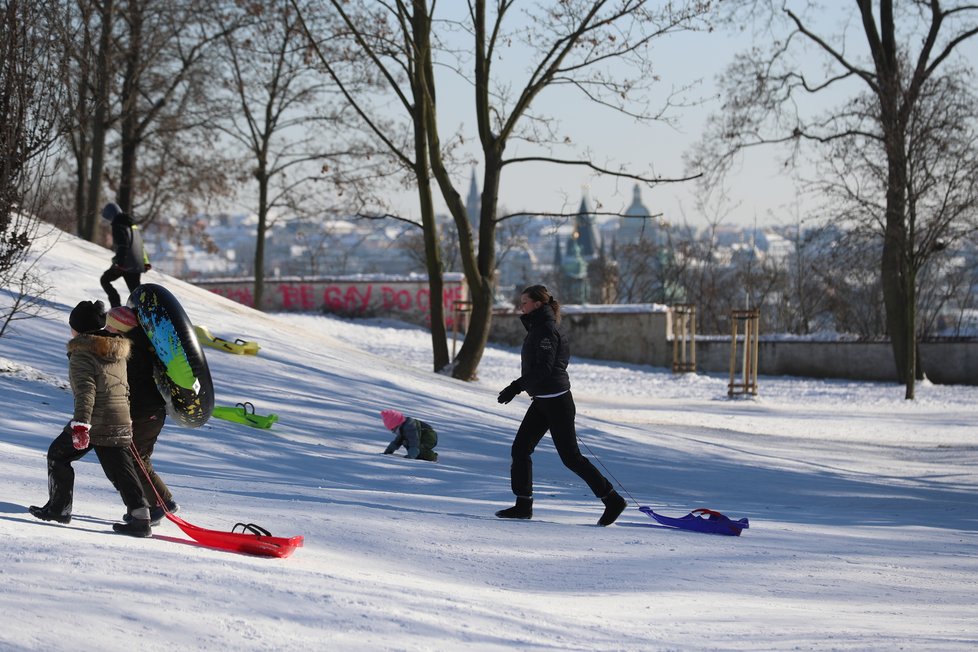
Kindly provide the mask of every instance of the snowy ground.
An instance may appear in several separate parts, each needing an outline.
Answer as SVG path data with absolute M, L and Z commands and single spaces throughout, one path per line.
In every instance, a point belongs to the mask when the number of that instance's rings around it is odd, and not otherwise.
M 724 377 L 701 375 L 674 376 L 663 369 L 571 359 L 581 441 L 633 503 L 614 527 L 595 527 L 601 506 L 560 462 L 547 438 L 534 454 L 536 497 L 534 521 L 505 523 L 491 514 L 510 503 L 508 473 L 510 441 L 526 406 L 525 394 L 506 407 L 495 403 L 496 392 L 518 374 L 518 351 L 491 347 L 480 366 L 480 382 L 466 384 L 430 373 L 428 333 L 399 323 L 346 321 L 317 316 L 265 315 L 151 271 L 143 280 L 167 285 L 195 320 L 222 337 L 259 340 L 263 348 L 258 357 L 241 357 L 206 349 L 220 405 L 248 400 L 281 420 L 267 432 L 215 420 L 196 431 L 168 424 L 153 460 L 193 524 L 227 531 L 238 521 L 256 522 L 280 536 L 304 535 L 306 545 L 286 560 L 251 557 L 199 547 L 167 520 L 146 540 L 111 533 L 124 508 L 91 455 L 77 464 L 75 514 L 69 526 L 40 523 L 25 510 L 46 500 L 44 451 L 72 411 L 66 379 L 67 312 L 79 299 L 102 297 L 97 280 L 110 255 L 102 248 L 63 235 L 41 262 L 53 289 L 50 319 L 22 321 L 0 340 L 0 397 L 5 407 L 0 427 L 0 650 L 98 649 L 103 650 L 685 650 L 892 649 L 971 650 L 978 646 L 977 388 L 921 385 L 916 402 L 902 401 L 902 388 L 878 384 L 762 378 L 757 400 L 727 400 Z M 377 413 L 388 406 L 422 418 L 439 429 L 441 460 L 435 464 L 380 454 L 389 440 Z M 664 530 L 635 508 L 639 503 L 676 517 L 703 505 L 752 522 L 741 538 Z

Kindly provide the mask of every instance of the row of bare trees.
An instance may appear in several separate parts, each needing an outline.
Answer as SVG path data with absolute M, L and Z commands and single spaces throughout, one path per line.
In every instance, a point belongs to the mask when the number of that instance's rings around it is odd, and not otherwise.
M 499 227 L 514 216 L 500 213 L 498 199 L 507 174 L 525 174 L 542 165 L 577 167 L 654 186 L 701 176 L 707 192 L 723 185 L 723 176 L 748 148 L 775 143 L 788 144 L 793 157 L 810 156 L 820 167 L 812 185 L 826 201 L 816 210 L 843 222 L 861 243 L 879 243 L 879 284 L 896 359 L 912 398 L 919 295 L 929 261 L 971 233 L 975 204 L 975 121 L 972 71 L 957 53 L 978 31 L 978 8 L 963 1 L 863 0 L 837 12 L 856 29 L 840 29 L 807 3 L 754 0 L 656 2 L 651 0 L 571 0 L 530 4 L 508 0 L 437 3 L 431 0 L 220 0 L 80 0 L 52 5 L 63 20 L 40 23 L 63 54 L 59 89 L 68 94 L 57 129 L 68 143 L 78 233 L 96 239 L 97 210 L 107 194 L 144 222 L 162 213 L 191 214 L 218 198 L 245 198 L 258 217 L 255 252 L 255 298 L 263 295 L 264 237 L 280 214 L 306 218 L 337 212 L 412 222 L 421 232 L 432 297 L 442 296 L 445 249 L 456 255 L 474 302 L 468 329 L 456 359 L 449 359 L 441 303 L 432 301 L 433 368 L 463 379 L 474 378 L 490 332 Z M 665 118 L 675 99 L 660 87 L 653 45 L 677 32 L 708 31 L 724 22 L 758 27 L 752 50 L 736 57 L 723 78 L 724 107 L 710 122 L 685 174 L 666 179 L 654 173 L 652 160 L 642 169 L 626 169 L 581 150 L 543 106 L 555 96 L 568 111 L 588 102 L 646 123 Z M 461 191 L 473 163 L 482 171 L 481 216 L 473 230 Z M 465 88 L 465 126 L 447 125 L 440 100 Z M 417 198 L 417 211 L 396 211 L 385 200 L 392 188 L 409 189 Z M 661 265 L 672 274 L 662 287 L 713 283 L 709 277 L 683 277 L 675 266 Z M 441 232 L 435 217 L 436 196 L 447 206 L 455 228 Z
M 886 317 L 886 326 L 906 398 L 914 398 L 921 271 L 935 254 L 974 231 L 977 200 L 975 191 L 976 141 L 973 64 L 961 52 L 978 33 L 978 6 L 966 0 L 858 0 L 840 15 L 844 24 L 835 24 L 816 3 L 769 0 L 733 0 L 722 5 L 731 24 L 757 26 L 754 48 L 737 56 L 723 78 L 724 107 L 712 122 L 692 163 L 706 172 L 704 182 L 716 185 L 744 150 L 770 144 L 788 145 L 792 156 L 811 154 L 819 164 L 819 175 L 809 183 L 831 202 L 833 214 L 854 228 L 866 230 L 880 240 L 879 277 Z

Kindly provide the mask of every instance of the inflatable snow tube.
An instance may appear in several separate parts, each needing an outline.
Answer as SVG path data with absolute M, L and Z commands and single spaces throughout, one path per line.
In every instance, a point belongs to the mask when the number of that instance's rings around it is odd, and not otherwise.
M 170 291 L 158 284 L 143 284 L 134 289 L 130 295 L 128 305 L 135 313 L 139 322 L 155 349 L 158 363 L 155 372 L 156 382 L 168 406 L 168 412 L 184 426 L 194 428 L 203 425 L 211 416 L 214 405 L 214 390 L 207 362 L 190 321 L 182 307 Z

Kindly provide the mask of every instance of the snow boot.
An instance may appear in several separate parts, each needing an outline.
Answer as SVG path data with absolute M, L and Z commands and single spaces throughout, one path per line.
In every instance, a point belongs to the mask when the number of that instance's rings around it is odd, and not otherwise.
M 166 509 L 158 505 L 150 508 L 150 522 L 152 526 L 159 525 L 164 517 L 166 512 L 175 513 L 180 509 L 178 504 L 174 501 L 165 501 Z M 131 522 L 134 518 L 130 513 L 125 513 L 122 518 L 127 523 Z
M 532 518 L 532 508 L 533 498 L 517 497 L 516 504 L 512 507 L 495 512 L 495 516 L 499 518 L 508 519 L 518 519 L 527 520 Z
M 602 498 L 605 508 L 604 512 L 598 522 L 598 526 L 607 526 L 615 522 L 616 520 L 626 507 L 627 503 L 614 489 L 611 493 Z
M 132 518 L 128 522 L 112 524 L 115 532 L 138 537 L 147 537 L 152 536 L 152 532 L 149 515 L 149 507 L 144 507 L 133 510 L 131 514 Z
M 35 517 L 44 521 L 54 521 L 63 524 L 68 524 L 71 520 L 71 514 L 61 515 L 52 512 L 47 505 L 41 507 L 35 506 L 29 506 L 29 512 Z
M 155 506 L 150 509 L 150 519 L 151 525 L 158 525 L 165 516 L 165 512 L 175 513 L 179 510 L 179 506 L 175 501 L 169 500 L 171 501 L 165 501 L 165 508 L 159 505 Z

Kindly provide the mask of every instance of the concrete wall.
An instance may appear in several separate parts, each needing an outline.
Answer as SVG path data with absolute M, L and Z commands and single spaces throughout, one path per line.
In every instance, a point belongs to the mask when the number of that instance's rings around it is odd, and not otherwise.
M 671 313 L 666 307 L 650 304 L 638 304 L 625 306 L 605 305 L 563 306 L 561 326 L 570 339 L 572 355 L 602 360 L 609 360 L 657 366 L 672 366 L 672 341 L 666 337 L 671 329 Z M 526 333 L 518 313 L 513 311 L 495 311 L 490 336 L 491 341 L 514 346 L 520 345 Z
M 818 378 L 835 378 L 887 382 L 897 382 L 897 373 L 890 342 L 841 342 L 765 339 L 762 335 L 758 345 L 758 375 L 788 375 Z M 935 341 L 919 343 L 919 364 L 928 379 L 936 384 L 953 384 L 978 385 L 978 341 Z M 729 373 L 731 346 L 729 337 L 697 338 L 697 369 L 704 371 Z M 741 373 L 740 360 L 736 372 Z
M 264 309 L 274 311 L 326 312 L 351 317 L 387 316 L 426 326 L 430 323 L 430 304 L 427 279 L 337 278 L 277 279 L 266 282 Z M 652 304 L 563 306 L 562 327 L 571 339 L 572 356 L 669 368 L 673 367 L 672 313 L 666 306 Z M 759 337 L 758 374 L 896 382 L 897 375 L 889 342 L 848 342 L 774 339 Z M 938 384 L 978 385 L 978 341 L 942 341 L 920 343 L 920 364 L 927 378 Z M 730 336 L 700 336 L 696 338 L 697 372 L 730 373 Z M 517 312 L 507 310 L 494 312 L 490 341 L 518 347 L 526 334 Z M 230 279 L 199 282 L 200 286 L 247 305 L 253 305 L 251 280 Z M 453 302 L 467 299 L 462 275 L 447 275 L 442 299 L 449 329 L 453 328 Z
M 660 306 L 565 306 L 562 325 L 571 339 L 572 356 L 617 361 L 672 368 L 673 349 L 671 312 Z M 758 374 L 896 382 L 897 375 L 890 342 L 851 342 L 772 339 L 760 336 L 758 346 Z M 920 343 L 920 364 L 927 378 L 934 383 L 978 385 L 978 341 L 941 341 Z M 729 336 L 697 336 L 696 341 L 696 371 L 728 374 L 730 370 L 731 341 Z M 515 312 L 495 313 L 490 340 L 515 347 L 522 342 L 525 331 Z M 743 377 L 739 347 L 735 373 L 738 378 Z
M 307 279 L 285 278 L 267 280 L 265 284 L 262 309 L 266 311 L 326 312 L 347 317 L 390 317 L 426 326 L 430 324 L 430 294 L 426 278 L 404 278 L 358 276 L 354 277 L 322 277 Z M 243 304 L 254 307 L 253 279 L 218 279 L 196 282 L 196 285 Z M 442 300 L 448 327 L 451 328 L 454 320 L 453 305 L 455 300 L 466 300 L 466 287 L 460 274 L 445 275 Z

